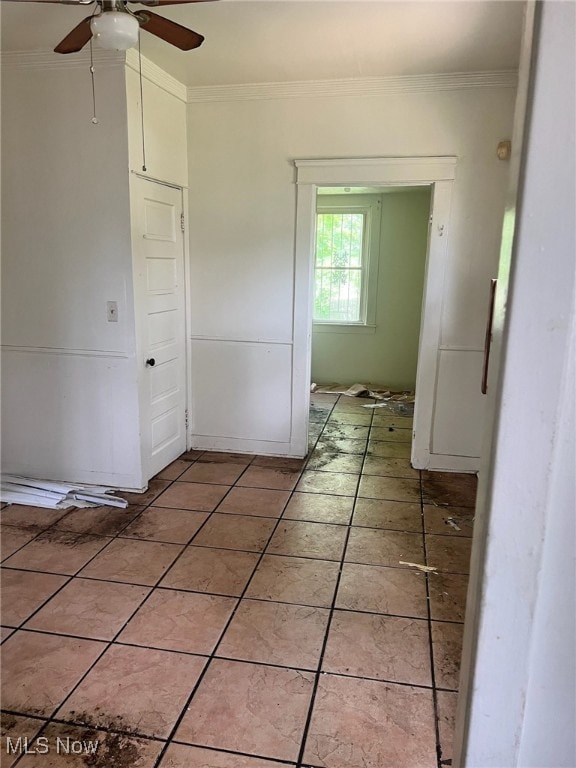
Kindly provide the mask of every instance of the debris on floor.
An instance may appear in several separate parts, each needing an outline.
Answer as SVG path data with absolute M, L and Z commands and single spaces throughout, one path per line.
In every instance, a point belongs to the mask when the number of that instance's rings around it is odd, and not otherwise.
M 415 394 L 411 391 L 394 391 L 379 385 L 365 384 L 355 384 L 351 386 L 334 384 L 322 385 L 311 383 L 311 394 L 337 394 L 350 397 L 369 398 L 378 401 L 372 403 L 362 404 L 365 409 L 383 409 L 393 415 L 413 417 L 414 411 Z
M 436 572 L 438 569 L 432 566 L 427 566 L 422 564 L 405 561 L 399 561 L 399 565 L 404 565 L 409 567 L 413 567 L 421 571 L 426 572 Z
M 414 470 L 410 464 L 410 442 L 397 439 L 402 429 L 409 440 L 413 420 L 361 408 L 372 400 L 312 394 L 311 454 L 304 460 L 200 451 L 185 452 L 151 481 L 145 494 L 126 494 L 128 509 L 38 509 L 13 507 L 2 510 L 2 717 L 0 723 L 2 745 L 48 744 L 54 754 L 13 756 L 21 768 L 176 768 L 264 766 L 437 768 L 451 759 L 476 488 L 475 477 Z M 55 753 L 58 741 L 77 745 L 75 752 Z M 449 518 L 459 524 L 460 532 L 444 522 Z
M 94 507 L 102 505 L 113 506 L 124 508 L 128 506 L 128 502 L 124 499 L 110 495 L 114 490 L 101 486 L 79 485 L 40 480 L 11 475 L 2 475 L 0 479 L 0 501 L 7 503 L 57 509 L 66 509 L 70 507 Z
M 414 400 L 412 395 L 406 396 L 406 400 L 402 400 L 403 395 L 392 395 L 389 399 L 376 403 L 362 405 L 363 408 L 376 410 L 380 411 L 381 409 L 385 411 L 384 415 L 390 414 L 396 416 L 414 417 Z
M 378 400 L 401 400 L 407 402 L 414 402 L 414 393 L 410 391 L 393 391 L 388 388 L 377 385 L 358 383 L 351 385 L 332 384 L 322 385 L 311 383 L 311 393 L 320 394 L 335 394 L 344 395 L 349 397 L 368 398 L 372 398 Z

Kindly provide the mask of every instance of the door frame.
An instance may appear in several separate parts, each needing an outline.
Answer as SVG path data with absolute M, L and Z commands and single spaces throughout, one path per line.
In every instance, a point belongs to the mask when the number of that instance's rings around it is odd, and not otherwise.
M 416 468 L 427 468 L 430 463 L 434 409 L 441 325 L 442 295 L 446 265 L 452 190 L 456 172 L 457 157 L 412 156 L 408 157 L 393 157 L 295 160 L 297 192 L 294 298 L 292 410 L 291 455 L 303 456 L 307 453 L 311 371 L 313 274 L 315 239 L 316 201 L 318 186 L 362 186 L 381 187 L 424 186 L 432 188 L 429 232 L 426 260 L 416 382 L 416 396 L 411 461 Z
M 530 251 L 553 252 L 557 245 L 548 222 L 552 204 L 544 205 L 540 222 L 537 211 L 523 211 L 524 196 L 529 185 L 559 188 L 550 182 L 560 165 L 561 152 L 547 153 L 545 162 L 531 156 L 530 133 L 537 76 L 544 80 L 543 90 L 557 76 L 554 68 L 539 72 L 539 51 L 544 3 L 528 0 L 525 9 L 512 137 L 512 154 L 501 239 L 487 391 L 487 408 L 475 511 L 475 523 L 469 574 L 452 763 L 455 768 L 490 763 L 516 765 L 520 754 L 530 680 L 533 632 L 538 623 L 537 602 L 542 581 L 546 515 L 554 461 L 556 413 L 562 396 L 560 375 L 547 374 L 557 387 L 541 388 L 542 377 L 533 377 L 535 348 L 547 354 L 546 371 L 562 370 L 564 351 L 557 337 L 566 331 L 557 320 L 564 310 L 566 319 L 570 312 L 566 295 L 554 292 L 553 278 L 542 285 L 527 277 L 534 257 Z M 519 502 L 518 482 L 524 487 L 525 462 L 514 461 L 531 407 L 536 402 L 539 408 L 538 430 L 530 429 L 530 438 L 540 434 L 538 461 L 540 472 L 533 473 L 523 493 L 527 499 L 532 490 L 533 509 Z M 526 221 L 533 218 L 532 233 L 540 228 L 540 238 L 528 245 L 521 237 Z M 549 98 L 560 107 L 562 88 Z M 506 397 L 506 389 L 521 391 L 523 397 Z M 550 116 L 550 100 L 538 108 Z M 505 551 L 513 537 L 514 557 Z M 551 123 L 540 118 L 540 132 Z M 551 343 L 550 329 L 555 329 L 555 344 Z M 549 308 L 552 295 L 559 304 Z M 535 326 L 533 306 L 539 307 Z M 521 333 L 531 335 L 530 345 Z M 542 405 L 541 392 L 547 391 Z M 526 170 L 530 159 L 534 167 Z
M 184 346 L 185 402 L 185 449 L 190 451 L 191 443 L 191 427 L 189 415 L 191 411 L 191 311 L 190 246 L 188 234 L 188 188 L 177 183 L 159 179 L 137 171 L 131 171 L 131 200 L 132 211 L 131 216 L 132 222 L 136 221 L 134 206 L 136 202 L 136 193 L 132 186 L 141 180 L 173 189 L 179 191 L 181 196 L 182 230 L 184 297 L 184 324 L 185 342 Z M 136 341 L 136 365 L 139 399 L 139 416 L 141 424 L 143 417 L 143 370 L 140 364 L 143 358 L 144 346 L 143 342 L 144 338 L 143 320 L 137 311 L 139 298 L 137 281 L 135 277 L 137 266 L 136 260 L 138 256 L 136 247 L 133 242 L 132 252 L 133 256 L 133 274 L 134 306 Z M 143 446 L 141 438 L 140 449 L 140 460 L 142 471 L 143 487 L 147 486 L 149 479 L 148 457 L 144 455 Z M 133 238 L 138 234 L 133 231 Z

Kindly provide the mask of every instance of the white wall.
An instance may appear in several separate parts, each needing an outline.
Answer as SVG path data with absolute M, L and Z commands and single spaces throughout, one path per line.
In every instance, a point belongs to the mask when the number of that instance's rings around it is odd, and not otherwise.
M 576 709 L 575 540 L 574 415 L 576 324 L 574 255 L 576 251 L 576 155 L 574 126 L 576 83 L 576 6 L 572 3 L 544 2 L 539 8 L 542 12 L 541 28 L 536 33 L 536 63 L 533 96 L 528 114 L 524 172 L 521 182 L 511 268 L 505 237 L 500 275 L 505 295 L 497 297 L 497 308 L 506 306 L 501 372 L 489 381 L 490 404 L 495 412 L 494 428 L 487 435 L 479 495 L 467 614 L 458 737 L 462 748 L 458 765 L 474 768 L 514 767 L 571 768 L 576 765 Z M 510 287 L 506 301 L 504 284 L 510 271 Z M 495 341 L 499 343 L 501 335 L 497 321 Z
M 197 392 L 192 415 L 195 444 L 284 453 L 290 438 L 289 421 L 277 403 L 290 401 L 290 375 L 270 378 L 267 361 L 273 349 L 281 360 L 278 370 L 292 372 L 292 351 L 295 208 L 294 158 L 442 155 L 458 157 L 442 314 L 439 387 L 437 393 L 437 413 L 450 408 L 459 428 L 446 431 L 438 421 L 433 428 L 439 454 L 479 457 L 484 408 L 480 387 L 483 337 L 488 305 L 489 279 L 495 275 L 508 165 L 496 159 L 497 142 L 510 137 L 515 89 L 495 86 L 424 93 L 319 96 L 317 87 L 299 98 L 277 97 L 273 87 L 266 98 L 265 87 L 256 90 L 258 98 L 248 98 L 245 92 L 220 96 L 211 88 L 212 100 L 192 91 L 188 114 L 189 136 L 192 285 L 193 392 Z M 260 444 L 264 432 L 254 426 L 241 443 L 215 435 L 205 414 L 216 408 L 213 396 L 200 395 L 202 380 L 207 376 L 218 390 L 223 378 L 227 381 L 225 401 L 231 417 L 228 437 L 234 437 L 237 421 L 248 424 L 255 413 L 246 401 L 244 388 L 233 384 L 240 370 L 248 368 L 256 393 L 253 399 L 265 408 L 275 440 Z M 211 351 L 201 359 L 217 360 L 217 365 L 194 369 L 194 353 L 202 347 Z M 201 413 L 202 428 L 194 428 Z
M 4 64 L 2 101 L 3 119 L 3 303 L 3 398 L 3 470 L 38 477 L 139 488 L 145 485 L 141 452 L 139 387 L 142 366 L 134 302 L 130 200 L 130 170 L 141 172 L 142 158 L 139 79 L 133 68 L 125 67 L 124 56 L 96 53 L 96 86 L 98 125 L 92 124 L 91 87 L 87 56 L 64 59 L 55 55 L 14 55 Z M 184 186 L 188 181 L 185 88 L 144 58 L 145 133 L 148 175 Z M 106 302 L 118 303 L 118 323 L 107 323 Z
M 576 522 L 574 512 L 576 505 L 574 470 L 576 463 L 574 437 L 576 430 L 574 395 L 576 376 L 574 353 L 576 346 L 576 318 L 572 315 L 572 333 L 567 342 L 567 357 L 559 403 L 558 425 L 552 460 L 554 465 L 551 472 L 547 508 L 547 523 L 542 552 L 540 580 L 534 619 L 534 625 L 529 662 L 529 676 L 526 692 L 526 705 L 517 764 L 531 768 L 544 766 L 570 768 L 576 764 L 576 696 L 575 692 L 576 672 L 576 569 L 575 562 Z
M 128 118 L 129 161 L 131 170 L 164 181 L 185 187 L 188 185 L 186 110 L 186 89 L 178 82 L 154 64 L 143 58 L 144 139 L 146 165 L 146 171 L 143 171 L 142 132 L 140 86 L 137 57 L 134 49 L 130 49 L 127 56 L 126 83 Z
M 5 471 L 39 477 L 133 487 L 141 487 L 133 318 L 125 83 L 123 62 L 96 64 L 99 124 L 92 125 L 91 83 L 87 63 L 60 59 L 56 54 L 37 66 L 24 56 L 3 67 L 2 80 L 2 213 L 3 413 L 2 458 Z M 106 301 L 118 302 L 118 323 L 107 323 Z

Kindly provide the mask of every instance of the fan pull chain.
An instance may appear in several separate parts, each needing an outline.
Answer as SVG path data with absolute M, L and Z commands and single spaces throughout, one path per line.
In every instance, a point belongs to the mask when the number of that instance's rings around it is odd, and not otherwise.
M 144 123 L 144 109 L 143 86 L 142 69 L 141 46 L 141 32 L 139 28 L 138 33 L 138 47 L 139 69 L 140 98 L 141 114 L 141 123 L 142 145 L 142 171 L 147 172 L 146 163 L 145 136 Z
M 96 100 L 95 79 L 94 75 L 95 71 L 93 60 L 93 50 L 92 39 L 90 39 L 90 68 L 92 89 L 93 115 L 91 122 L 94 124 L 98 124 L 99 121 L 96 114 Z

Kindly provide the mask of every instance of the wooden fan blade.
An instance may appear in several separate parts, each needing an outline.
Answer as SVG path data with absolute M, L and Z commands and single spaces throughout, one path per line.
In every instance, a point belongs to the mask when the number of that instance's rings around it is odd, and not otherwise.
M 93 16 L 89 16 L 82 20 L 57 46 L 53 51 L 63 54 L 67 54 L 80 51 L 92 37 L 90 22 Z
M 199 47 L 204 40 L 203 36 L 175 22 L 148 11 L 143 11 L 135 14 L 140 22 L 140 26 L 145 30 L 182 50 L 190 50 Z
M 31 2 L 54 3 L 58 4 L 79 5 L 88 5 L 92 4 L 96 0 L 4 0 L 2 1 L 21 2 Z
M 175 5 L 192 3 L 205 2 L 209 2 L 214 0 L 127 0 L 132 3 L 137 2 L 143 5 L 153 7 L 169 5 Z M 62 0 L 46 0 L 53 2 Z

